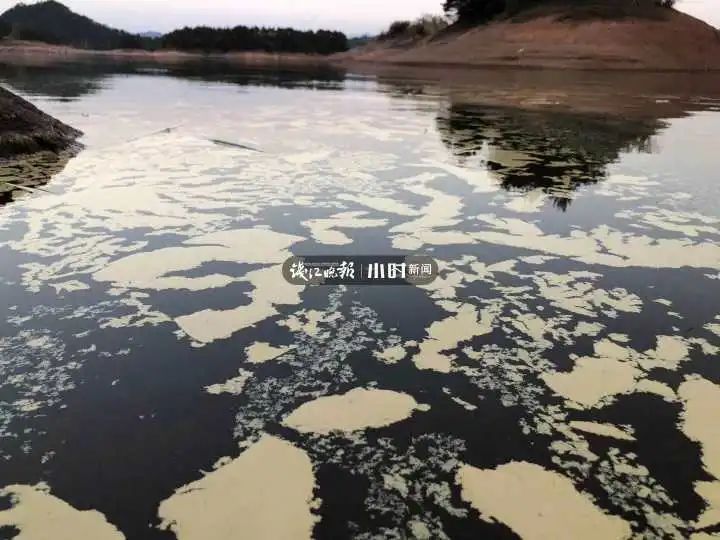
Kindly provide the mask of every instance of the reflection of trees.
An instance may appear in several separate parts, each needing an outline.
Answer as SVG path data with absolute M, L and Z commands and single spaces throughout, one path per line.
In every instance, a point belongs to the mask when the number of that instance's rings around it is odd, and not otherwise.
M 44 65 L 13 63 L 11 64 L 0 64 L 0 79 L 24 94 L 35 94 L 49 96 L 63 100 L 70 99 L 97 92 L 101 87 L 102 81 L 108 74 L 103 70 L 77 64 L 56 64 Z
M 452 104 L 437 115 L 437 128 L 443 142 L 457 159 L 468 166 L 475 162 L 494 171 L 504 189 L 526 191 L 541 189 L 550 196 L 557 207 L 565 211 L 572 199 L 572 193 L 578 186 L 597 182 L 605 178 L 607 165 L 617 160 L 620 153 L 632 150 L 647 152 L 651 150 L 651 138 L 664 124 L 658 119 L 627 119 L 595 115 L 536 111 L 507 108 Z
M 104 58 L 69 62 L 65 61 L 58 62 L 24 63 L 19 59 L 11 64 L 0 64 L 0 79 L 22 93 L 43 95 L 61 99 L 73 99 L 98 92 L 108 78 L 118 75 L 166 76 L 212 82 L 224 82 L 245 86 L 305 87 L 316 89 L 341 89 L 345 76 L 345 72 L 326 65 L 308 66 L 279 65 L 267 66 L 242 64 L 229 61 L 204 59 L 200 60 L 194 59 L 164 63 L 157 61 L 123 60 Z
M 212 82 L 223 82 L 235 84 L 242 86 L 269 86 L 285 88 L 341 89 L 345 79 L 345 72 L 329 65 L 304 65 L 280 64 L 271 66 L 255 64 L 241 64 L 230 61 L 198 61 L 195 60 L 161 66 L 162 72 L 168 76 Z M 146 70 L 148 66 L 140 67 L 135 66 L 135 72 Z M 159 67 L 156 63 L 155 68 Z

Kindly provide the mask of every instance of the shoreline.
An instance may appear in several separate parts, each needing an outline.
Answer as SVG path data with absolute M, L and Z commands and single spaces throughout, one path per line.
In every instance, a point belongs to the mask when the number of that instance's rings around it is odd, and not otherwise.
M 571 72 L 592 72 L 692 74 L 720 74 L 720 65 L 703 68 L 694 68 L 628 65 L 627 61 L 610 62 L 599 64 L 577 62 L 573 64 L 574 59 L 546 63 L 490 60 L 477 62 L 416 60 L 356 56 L 352 51 L 327 56 L 297 53 L 270 53 L 262 51 L 249 51 L 221 53 L 211 53 L 170 50 L 151 51 L 127 49 L 103 50 L 92 50 L 30 42 L 6 44 L 0 42 L 0 62 L 14 63 L 18 60 L 31 61 L 67 61 L 86 60 L 143 61 L 161 64 L 173 64 L 203 60 L 252 65 L 266 65 L 327 66 L 348 69 L 358 68 L 362 71 L 384 70 L 396 68 L 446 70 L 457 72 L 479 72 L 485 70 Z
M 222 53 L 191 52 L 174 50 L 166 50 L 150 51 L 138 49 L 124 49 L 104 50 L 80 49 L 68 46 L 47 44 L 40 42 L 18 41 L 0 41 L 0 60 L 12 60 L 16 58 L 28 58 L 66 60 L 90 59 L 129 60 L 153 61 L 159 63 L 172 63 L 204 59 L 231 61 L 251 64 L 255 63 L 260 64 L 284 63 L 308 65 L 328 63 L 328 57 L 324 56 L 299 53 L 272 53 L 261 51 L 241 51 Z
M 580 66 L 564 67 L 547 65 L 493 62 L 481 63 L 409 61 L 375 60 L 357 58 L 349 60 L 331 60 L 329 64 L 346 67 L 373 66 L 377 68 L 394 68 L 441 69 L 473 71 L 480 72 L 484 70 L 492 70 L 550 72 L 591 72 L 665 74 L 720 74 L 720 67 L 707 69 L 677 68 L 643 67 L 593 66 Z
M 168 51 L 155 52 L 139 51 L 91 51 L 26 42 L 16 42 L 11 46 L 0 44 L 0 64 L 10 69 L 16 67 L 45 67 L 74 62 L 112 71 L 117 66 L 141 73 L 143 69 L 164 69 L 171 74 L 178 69 L 181 76 L 185 68 L 207 69 L 229 73 L 242 68 L 298 71 L 320 79 L 327 74 L 335 76 L 339 82 L 355 75 L 373 80 L 393 93 L 395 88 L 412 87 L 414 92 L 443 97 L 456 103 L 537 110 L 637 117 L 674 116 L 682 113 L 683 108 L 693 108 L 692 102 L 702 97 L 720 100 L 720 71 L 637 70 L 557 68 L 500 64 L 486 65 L 456 63 L 405 63 L 353 60 L 343 58 L 259 53 L 203 54 Z M 587 92 L 586 82 L 592 79 L 603 92 L 603 100 Z

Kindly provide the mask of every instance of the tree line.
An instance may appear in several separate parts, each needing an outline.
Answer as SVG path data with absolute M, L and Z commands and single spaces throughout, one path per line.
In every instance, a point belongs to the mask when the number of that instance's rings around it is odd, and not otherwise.
M 288 28 L 273 28 L 238 26 L 231 28 L 214 28 L 201 26 L 192 28 L 188 27 L 174 31 L 160 38 L 162 48 L 211 52 L 252 51 L 330 54 L 348 50 L 348 40 L 345 33 L 325 30 L 305 31 Z
M 416 39 L 431 36 L 447 28 L 449 21 L 444 17 L 433 15 L 425 15 L 413 21 L 407 20 L 394 21 L 385 32 L 382 33 L 378 36 L 379 40 L 401 38 L 411 38 Z
M 48 0 L 32 4 L 18 4 L 0 15 L 0 36 L 19 40 L 40 41 L 47 43 L 89 49 L 144 49 L 148 50 L 167 49 L 214 52 L 249 51 L 284 52 L 326 54 L 348 50 L 348 38 L 341 32 L 324 30 L 306 31 L 289 28 L 273 28 L 238 26 L 232 28 L 186 27 L 158 38 L 143 37 L 124 31 L 111 28 L 76 13 L 55 0 Z
M 611 4 L 624 5 L 630 7 L 650 7 L 655 6 L 672 7 L 676 0 L 627 0 L 599 2 L 595 0 L 566 0 L 562 2 L 555 0 L 445 0 L 443 5 L 445 13 L 458 22 L 466 22 L 470 23 L 487 21 L 501 14 L 514 14 L 528 8 L 545 4 L 562 4 L 570 6 L 590 6 L 594 4 Z

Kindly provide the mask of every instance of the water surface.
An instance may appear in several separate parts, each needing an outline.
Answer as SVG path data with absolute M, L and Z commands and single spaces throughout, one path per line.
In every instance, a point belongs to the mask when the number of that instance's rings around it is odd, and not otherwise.
M 642 76 L 622 83 L 612 75 L 493 72 L 444 81 L 429 72 L 364 74 L 333 70 L 264 70 L 222 66 L 60 65 L 1 66 L 3 82 L 57 118 L 84 131 L 85 150 L 63 162 L 14 163 L 3 167 L 2 179 L 22 180 L 30 170 L 42 178 L 40 193 L 8 191 L 0 211 L 0 305 L 6 316 L 0 327 L 0 487 L 0 532 L 46 535 L 61 522 L 72 538 L 709 538 L 720 531 L 720 367 L 720 205 L 719 168 L 720 100 L 684 76 Z M 441 277 L 425 287 L 297 287 L 282 281 L 281 264 L 293 254 L 430 254 L 440 263 Z

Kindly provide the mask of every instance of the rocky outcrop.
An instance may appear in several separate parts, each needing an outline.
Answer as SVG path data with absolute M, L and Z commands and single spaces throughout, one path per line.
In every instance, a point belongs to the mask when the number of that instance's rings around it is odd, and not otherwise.
M 46 114 L 27 101 L 0 87 L 0 158 L 7 158 L 22 154 L 30 154 L 42 151 L 61 152 L 78 146 L 77 139 L 82 133 Z

